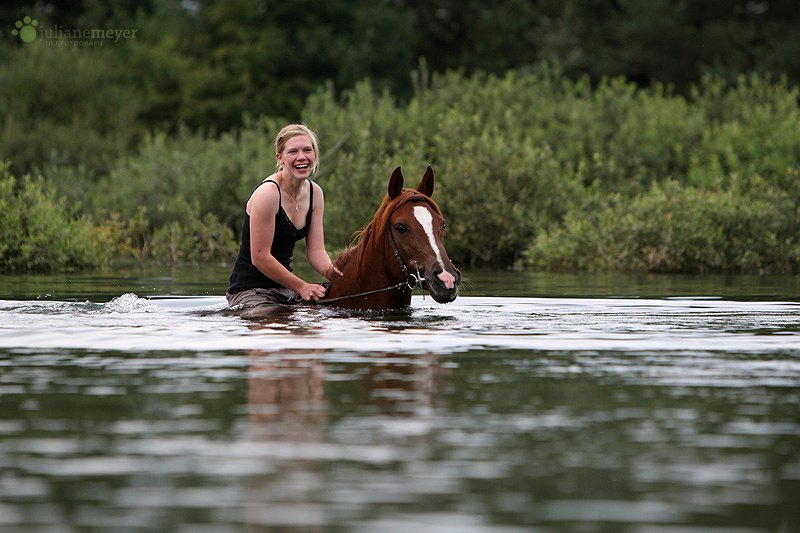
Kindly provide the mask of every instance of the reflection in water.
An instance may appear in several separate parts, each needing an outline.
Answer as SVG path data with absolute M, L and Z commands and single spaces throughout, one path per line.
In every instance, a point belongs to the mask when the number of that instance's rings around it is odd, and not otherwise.
M 328 412 L 338 413 L 346 405 L 373 405 L 375 410 L 369 415 L 383 419 L 383 425 L 410 428 L 416 437 L 413 446 L 430 446 L 425 437 L 427 431 L 419 432 L 417 428 L 428 428 L 434 386 L 443 384 L 437 378 L 450 372 L 446 369 L 436 369 L 431 356 L 416 354 L 412 357 L 389 353 L 371 354 L 354 369 L 351 363 L 323 362 L 321 349 L 315 352 L 267 352 L 253 349 L 249 354 L 247 409 L 249 416 L 248 438 L 259 446 L 271 448 L 275 460 L 268 474 L 250 477 L 245 517 L 250 532 L 267 531 L 275 527 L 301 531 L 319 531 L 330 521 L 325 508 L 335 507 L 337 516 L 352 514 L 353 520 L 361 516 L 363 503 L 382 500 L 386 495 L 386 487 L 373 486 L 372 476 L 381 477 L 378 470 L 359 474 L 355 484 L 371 488 L 361 497 L 348 488 L 330 495 L 326 490 L 332 465 L 352 463 L 375 468 L 400 459 L 394 452 L 395 443 L 360 442 L 364 428 L 358 429 L 341 442 L 331 442 L 325 428 L 337 426 L 328 420 Z M 326 381 L 329 395 L 335 396 L 333 403 L 325 398 Z M 340 384 L 346 385 L 338 395 Z
M 308 452 L 321 447 L 324 440 L 325 405 L 323 399 L 323 365 L 321 360 L 307 355 L 275 354 L 253 350 L 249 355 L 248 389 L 249 439 L 261 445 L 267 446 L 285 454 L 284 460 L 275 462 L 274 470 L 267 475 L 250 478 L 245 518 L 251 532 L 268 531 L 271 526 L 300 527 L 305 531 L 316 531 L 325 524 L 322 496 L 322 457 Z

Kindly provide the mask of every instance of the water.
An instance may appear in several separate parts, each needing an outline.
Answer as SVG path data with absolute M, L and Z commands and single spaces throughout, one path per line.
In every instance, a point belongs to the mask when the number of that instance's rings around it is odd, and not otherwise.
M 358 314 L 310 306 L 254 322 L 224 313 L 225 268 L 128 271 L 105 274 L 0 277 L 0 532 L 282 531 L 569 532 L 800 532 L 800 283 L 796 277 L 701 277 L 464 272 L 472 281 L 455 303 L 442 306 L 416 295 L 408 312 Z

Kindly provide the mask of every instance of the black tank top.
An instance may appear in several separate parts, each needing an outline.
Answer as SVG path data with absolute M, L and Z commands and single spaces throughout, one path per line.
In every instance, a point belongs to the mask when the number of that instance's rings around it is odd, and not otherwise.
M 256 288 L 278 288 L 282 286 L 266 276 L 256 267 L 252 263 L 250 241 L 250 215 L 245 211 L 242 232 L 242 239 L 239 251 L 229 281 L 228 293 L 233 294 L 246 290 Z M 313 184 L 307 179 L 310 189 L 310 197 L 309 208 L 304 227 L 298 230 L 291 221 L 281 205 L 279 195 L 279 208 L 275 218 L 275 232 L 271 248 L 271 253 L 287 270 L 292 271 L 291 264 L 295 243 L 308 235 L 310 227 L 313 205 Z M 280 187 L 274 180 L 266 179 L 259 186 L 269 182 L 276 184 L 280 193 Z

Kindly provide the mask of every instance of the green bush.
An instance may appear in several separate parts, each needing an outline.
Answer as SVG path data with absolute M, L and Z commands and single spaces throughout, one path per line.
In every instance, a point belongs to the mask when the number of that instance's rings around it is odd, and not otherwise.
M 151 257 L 158 262 L 170 264 L 233 261 L 238 248 L 231 229 L 220 223 L 215 215 L 211 213 L 201 215 L 196 203 L 188 206 L 185 201 L 178 199 L 172 204 L 161 206 L 161 211 L 165 211 L 169 222 L 155 229 L 153 233 L 151 247 Z
M 800 220 L 797 202 L 784 192 L 767 187 L 760 178 L 753 178 L 762 187 L 757 191 L 744 194 L 738 181 L 728 188 L 712 191 L 683 186 L 673 180 L 654 185 L 649 192 L 629 200 L 617 195 L 605 199 L 587 213 L 570 212 L 563 225 L 539 235 L 526 254 L 527 265 L 539 268 L 581 270 L 624 270 L 658 272 L 709 272 L 790 273 L 800 271 Z
M 694 106 L 704 113 L 702 140 L 691 153 L 691 164 L 685 181 L 695 184 L 713 186 L 716 178 L 733 174 L 762 176 L 771 183 L 783 188 L 795 186 L 785 179 L 791 169 L 796 167 L 800 158 L 800 90 L 796 87 L 789 87 L 785 79 L 775 82 L 768 77 L 740 77 L 737 86 L 727 87 L 719 80 L 706 76 L 700 88 L 693 91 Z
M 119 250 L 118 258 L 131 257 L 142 263 L 151 260 L 163 264 L 195 264 L 207 262 L 228 262 L 233 260 L 238 249 L 238 244 L 231 229 L 211 213 L 201 214 L 197 202 L 190 204 L 180 197 L 167 202 L 162 202 L 155 207 L 157 213 L 152 216 L 147 206 L 142 206 L 134 216 L 123 220 L 118 213 L 108 215 L 109 225 L 114 228 L 113 235 L 116 249 Z M 158 225 L 153 225 L 154 218 L 163 221 Z
M 88 201 L 96 207 L 120 213 L 125 219 L 134 216 L 142 206 L 153 207 L 179 199 L 196 205 L 200 212 L 213 214 L 219 219 L 231 225 L 240 223 L 241 212 L 247 196 L 258 183 L 274 171 L 275 159 L 272 137 L 280 126 L 275 120 L 249 121 L 247 127 L 239 132 L 225 133 L 217 137 L 202 133 L 193 133 L 182 127 L 174 137 L 161 133 L 149 135 L 143 140 L 138 153 L 122 158 L 89 196 Z M 149 214 L 152 228 L 166 223 L 168 210 L 150 209 Z
M 96 226 L 87 216 L 77 216 L 75 207 L 70 207 L 63 198 L 57 198 L 52 189 L 47 186 L 41 178 L 33 179 L 26 177 L 19 181 L 9 173 L 7 164 L 1 164 L 0 169 L 0 267 L 1 272 L 36 271 L 51 271 L 65 269 L 93 268 L 108 264 L 115 252 L 110 227 Z

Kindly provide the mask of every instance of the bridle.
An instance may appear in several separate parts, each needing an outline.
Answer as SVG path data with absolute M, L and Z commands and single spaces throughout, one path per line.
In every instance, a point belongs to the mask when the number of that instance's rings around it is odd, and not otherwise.
M 403 259 L 397 246 L 388 221 L 386 223 L 385 232 L 391 245 L 395 257 L 406 279 L 403 281 L 387 287 L 357 294 L 338 297 L 337 298 L 316 300 L 315 303 L 326 304 L 342 300 L 351 299 L 400 289 L 403 290 L 413 291 L 417 287 L 422 288 L 422 283 L 426 281 L 420 274 L 418 266 L 415 262 L 416 274 L 410 273 L 406 263 Z M 384 260 L 385 274 L 389 277 L 389 270 L 384 253 Z
M 423 278 L 422 278 L 419 272 L 418 264 L 415 262 L 416 275 L 409 272 L 406 262 L 402 258 L 392 233 L 388 221 L 386 227 L 386 234 L 388 236 L 394 255 L 400 266 L 402 271 L 406 278 L 406 282 L 401 282 L 400 285 L 404 284 L 408 286 L 409 290 L 413 290 L 414 288 L 421 287 L 423 281 L 427 281 Z M 389 274 L 388 267 L 385 263 L 385 255 L 384 258 L 385 270 L 388 277 Z

